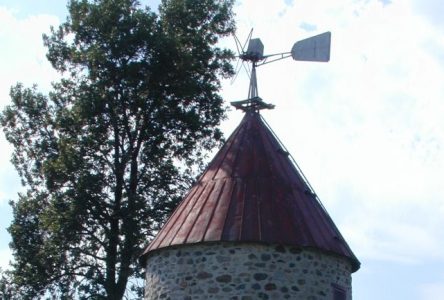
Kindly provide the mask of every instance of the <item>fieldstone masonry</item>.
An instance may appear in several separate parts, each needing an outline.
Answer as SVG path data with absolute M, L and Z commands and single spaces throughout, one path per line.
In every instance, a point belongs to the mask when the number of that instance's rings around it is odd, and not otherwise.
M 267 299 L 291 299 L 312 300 L 333 299 L 333 285 L 338 286 L 346 290 L 347 300 L 351 300 L 351 262 L 341 257 L 315 250 L 276 245 L 227 243 L 219 242 L 202 244 L 186 245 L 161 249 L 150 254 L 147 259 L 145 300 L 160 299 L 182 300 L 207 299 L 235 299 L 244 300 Z

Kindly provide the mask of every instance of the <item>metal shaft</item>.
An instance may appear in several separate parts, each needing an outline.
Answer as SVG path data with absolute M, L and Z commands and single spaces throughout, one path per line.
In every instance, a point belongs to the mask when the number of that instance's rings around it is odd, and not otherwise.
M 252 64 L 252 70 L 250 80 L 250 84 L 249 88 L 248 99 L 252 99 L 256 97 L 258 97 L 257 78 L 256 75 L 256 64 L 254 61 Z

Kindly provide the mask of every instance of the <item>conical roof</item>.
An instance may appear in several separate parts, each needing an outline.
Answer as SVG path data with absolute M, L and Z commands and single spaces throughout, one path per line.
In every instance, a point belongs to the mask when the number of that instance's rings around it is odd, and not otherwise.
M 293 246 L 312 248 L 336 254 L 349 259 L 353 266 L 353 271 L 357 270 L 360 264 L 326 211 L 315 195 L 304 177 L 281 144 L 259 114 L 253 111 L 248 111 L 241 122 L 209 165 L 207 169 L 178 206 L 155 238 L 144 251 L 144 256 L 150 252 L 161 248 L 178 245 L 220 241 L 274 243 Z

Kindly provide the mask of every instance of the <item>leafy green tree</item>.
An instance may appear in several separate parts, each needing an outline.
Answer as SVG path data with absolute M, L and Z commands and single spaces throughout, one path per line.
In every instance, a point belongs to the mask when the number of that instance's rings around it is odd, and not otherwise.
M 10 277 L 10 272 L 6 271 L 3 271 L 0 267 L 0 299 L 5 300 L 13 299 L 16 288 Z
M 221 77 L 231 76 L 233 72 L 230 62 L 233 56 L 231 51 L 217 47 L 218 39 L 233 32 L 232 0 L 163 0 L 157 13 L 143 7 L 135 0 L 73 0 L 68 3 L 69 15 L 67 21 L 44 38 L 48 59 L 63 76 L 48 95 L 41 94 L 36 87 L 27 88 L 19 84 L 11 88 L 12 104 L 5 108 L 0 119 L 6 138 L 14 147 L 12 161 L 28 190 L 12 203 L 14 220 L 9 228 L 12 238 L 11 245 L 15 260 L 10 271 L 20 299 L 45 297 L 53 294 L 62 299 L 120 299 L 141 294 L 142 270 L 137 261 L 142 250 L 191 183 L 193 172 L 206 153 L 221 141 L 221 134 L 218 125 L 226 113 L 219 92 Z

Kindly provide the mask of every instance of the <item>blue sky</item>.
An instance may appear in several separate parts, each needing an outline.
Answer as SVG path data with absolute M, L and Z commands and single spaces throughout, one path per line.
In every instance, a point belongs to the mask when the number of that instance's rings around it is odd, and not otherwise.
M 444 196 L 444 83 L 444 20 L 442 16 L 444 4 L 437 0 L 337 0 L 333 1 L 285 0 L 239 0 L 235 7 L 239 39 L 244 40 L 253 26 L 255 37 L 260 37 L 265 46 L 265 53 L 288 52 L 295 41 L 326 31 L 332 31 L 332 50 L 330 63 L 295 62 L 290 59 L 261 67 L 258 71 L 259 94 L 264 100 L 276 104 L 276 110 L 264 112 L 264 116 L 295 158 L 362 264 L 361 269 L 353 275 L 354 300 L 441 300 L 444 294 Z M 66 18 L 65 4 L 59 0 L 0 0 L 0 109 L 9 104 L 8 87 L 19 81 L 29 86 L 36 82 L 42 91 L 49 91 L 50 82 L 58 79 L 46 59 L 40 35 Z M 7 202 L 20 190 L 20 182 L 9 160 L 11 148 L 0 134 L 0 265 L 4 268 L 10 258 L 9 237 L 5 229 L 13 218 Z M 229 80 L 223 83 L 223 96 L 227 102 L 246 98 L 248 91 L 248 77 L 242 72 L 233 85 Z M 241 113 L 232 110 L 222 127 L 227 136 L 240 121 Z M 235 48 L 232 38 L 223 41 L 225 46 Z

